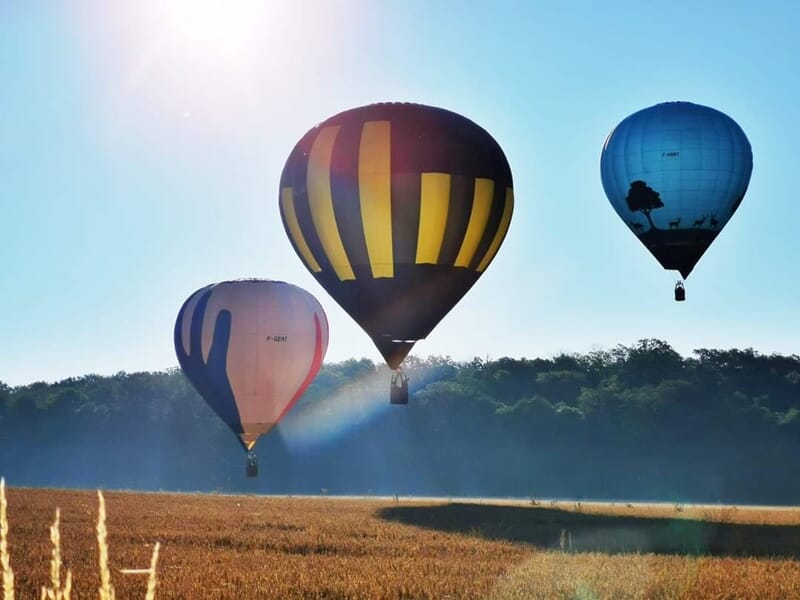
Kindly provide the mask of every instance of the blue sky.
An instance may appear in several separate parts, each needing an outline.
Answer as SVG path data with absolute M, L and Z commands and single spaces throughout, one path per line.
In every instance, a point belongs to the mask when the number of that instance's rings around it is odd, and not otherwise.
M 378 101 L 412 101 L 445 107 L 467 116 L 491 132 L 505 150 L 514 174 L 516 206 L 506 242 L 481 280 L 413 353 L 419 355 L 534 357 L 612 347 L 648 336 L 665 339 L 684 355 L 699 347 L 752 347 L 762 352 L 797 353 L 797 236 L 800 208 L 792 190 L 799 168 L 795 141 L 800 130 L 800 37 L 796 33 L 800 7 L 794 2 L 481 2 L 429 1 L 229 2 L 219 1 L 34 3 L 6 0 L 0 4 L 0 380 L 12 385 L 96 373 L 162 369 L 176 365 L 171 331 L 181 302 L 198 287 L 227 278 L 261 277 L 291 281 L 316 295 L 331 320 L 327 361 L 379 356 L 368 338 L 311 277 L 289 245 L 278 213 L 278 179 L 289 150 L 312 125 L 342 110 Z M 600 181 L 599 156 L 605 136 L 625 115 L 667 100 L 687 100 L 721 109 L 740 124 L 753 146 L 754 171 L 745 201 L 687 280 L 687 303 L 672 301 L 675 272 L 664 271 L 620 221 L 605 198 Z

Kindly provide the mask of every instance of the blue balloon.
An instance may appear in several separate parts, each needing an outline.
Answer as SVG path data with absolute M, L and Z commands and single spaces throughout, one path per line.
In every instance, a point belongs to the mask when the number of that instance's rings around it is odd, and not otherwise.
M 665 269 L 677 269 L 685 279 L 739 206 L 745 194 L 752 170 L 752 153 L 749 141 L 737 123 L 725 114 L 712 108 L 687 102 L 668 102 L 649 107 L 627 117 L 607 136 L 601 156 L 601 174 L 604 190 L 614 209 Z

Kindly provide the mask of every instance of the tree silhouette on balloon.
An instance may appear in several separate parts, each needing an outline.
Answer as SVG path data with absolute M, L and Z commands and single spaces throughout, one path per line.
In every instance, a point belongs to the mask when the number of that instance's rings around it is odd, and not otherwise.
M 710 225 L 711 229 L 701 228 L 706 221 L 707 215 L 695 221 L 693 228 L 680 227 L 680 217 L 669 223 L 669 229 L 658 229 L 652 220 L 651 212 L 665 206 L 659 193 L 642 180 L 636 180 L 631 183 L 625 200 L 630 211 L 642 213 L 646 218 L 650 227 L 647 231 L 643 231 L 644 227 L 641 223 L 630 223 L 639 238 L 666 269 L 677 269 L 686 279 L 696 263 L 717 235 L 716 225 L 718 221 L 712 215 Z
M 651 230 L 657 229 L 654 224 L 650 215 L 651 211 L 664 206 L 659 194 L 650 187 L 642 179 L 631 182 L 630 187 L 626 200 L 627 205 L 632 212 L 641 212 L 647 219 Z

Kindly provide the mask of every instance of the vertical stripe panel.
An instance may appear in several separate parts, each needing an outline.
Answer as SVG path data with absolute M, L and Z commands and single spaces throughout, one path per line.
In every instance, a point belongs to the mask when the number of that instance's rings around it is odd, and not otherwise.
M 437 264 L 443 240 L 448 216 L 451 176 L 444 173 L 421 173 L 421 191 L 419 229 L 417 241 L 416 264 Z
M 416 260 L 417 238 L 419 230 L 421 183 L 420 172 L 410 173 L 395 173 L 391 177 L 392 209 L 392 234 L 394 263 L 398 265 L 414 264 Z
M 333 270 L 321 243 L 314 225 L 309 204 L 307 184 L 308 174 L 308 161 L 310 150 L 319 131 L 315 129 L 311 133 L 304 137 L 294 149 L 283 171 L 279 188 L 292 187 L 293 205 L 300 231 L 309 248 L 311 254 L 321 269 L 316 275 L 322 275 L 330 272 L 333 276 Z M 284 226 L 291 241 L 286 221 L 284 216 Z M 298 247 L 293 246 L 298 254 L 302 260 Z
M 488 265 L 494 257 L 497 252 L 502 241 L 508 230 L 513 210 L 513 191 L 511 187 L 506 188 L 505 203 L 501 219 L 496 233 L 485 255 L 477 268 L 477 272 L 482 272 Z
M 453 266 L 465 236 L 471 212 L 474 193 L 475 178 L 461 175 L 452 175 L 450 182 L 449 206 L 443 240 L 438 259 L 438 264 Z
M 458 267 L 468 267 L 481 240 L 489 217 L 494 189 L 494 180 L 476 177 L 472 209 L 465 236 L 454 265 Z
M 319 275 L 327 273 L 334 275 L 332 266 L 324 249 L 314 224 L 309 203 L 306 174 L 307 170 L 304 165 L 302 180 L 297 182 L 293 187 L 294 207 L 300 230 L 309 247 L 312 256 L 315 258 L 321 269 Z
M 361 213 L 365 240 L 373 277 L 394 277 L 394 258 L 392 246 L 391 181 L 391 121 L 368 121 L 363 124 L 359 149 L 359 190 Z
M 331 189 L 335 218 L 343 245 L 351 266 L 357 278 L 369 277 L 370 262 L 365 239 L 361 210 L 358 175 L 359 169 L 359 156 L 362 128 L 362 123 L 342 123 L 333 148 L 330 171 L 331 175 Z
M 203 294 L 201 292 L 205 290 L 205 289 L 194 293 L 186 302 L 181 315 L 181 320 L 180 324 L 182 348 L 187 356 L 191 356 L 190 337 L 190 332 L 191 324 L 195 309 L 199 301 Z
M 281 205 L 286 224 L 288 228 L 293 241 L 300 253 L 307 267 L 314 272 L 320 272 L 321 268 L 312 253 L 303 235 L 300 227 L 295 209 L 294 202 L 293 188 L 286 187 L 281 190 Z
M 331 192 L 330 167 L 334 143 L 339 130 L 339 126 L 324 127 L 317 137 L 310 151 L 307 174 L 307 183 L 309 204 L 314 225 L 324 250 L 336 274 L 340 280 L 349 280 L 356 279 L 344 248 L 336 223 Z
M 495 181 L 489 215 L 480 241 L 476 249 L 468 268 L 472 269 L 479 273 L 478 267 L 487 253 L 498 231 L 505 208 L 506 202 L 506 186 L 499 182 Z
M 202 360 L 206 365 L 208 365 L 211 348 L 213 342 L 217 318 L 217 312 L 214 311 L 214 306 L 218 301 L 223 285 L 215 285 L 209 292 L 204 308 L 203 312 L 192 317 L 200 319 L 199 329 L 200 333 L 199 337 Z

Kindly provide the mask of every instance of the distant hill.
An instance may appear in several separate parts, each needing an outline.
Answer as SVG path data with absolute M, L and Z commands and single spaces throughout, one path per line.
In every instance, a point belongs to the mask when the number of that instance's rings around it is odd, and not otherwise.
M 87 375 L 56 382 L 10 387 L 0 382 L 0 472 L 11 485 L 66 487 L 298 493 L 545 497 L 752 503 L 800 504 L 800 356 L 762 355 L 750 349 L 699 349 L 684 358 L 663 341 L 650 339 L 610 350 L 540 359 L 504 359 L 457 362 L 441 357 L 406 360 L 411 393 L 409 406 L 388 406 L 388 371 L 366 359 L 325 364 L 309 390 L 280 426 L 257 444 L 261 473 L 256 481 L 244 478 L 244 455 L 233 434 L 221 423 L 178 370 L 108 376 Z

